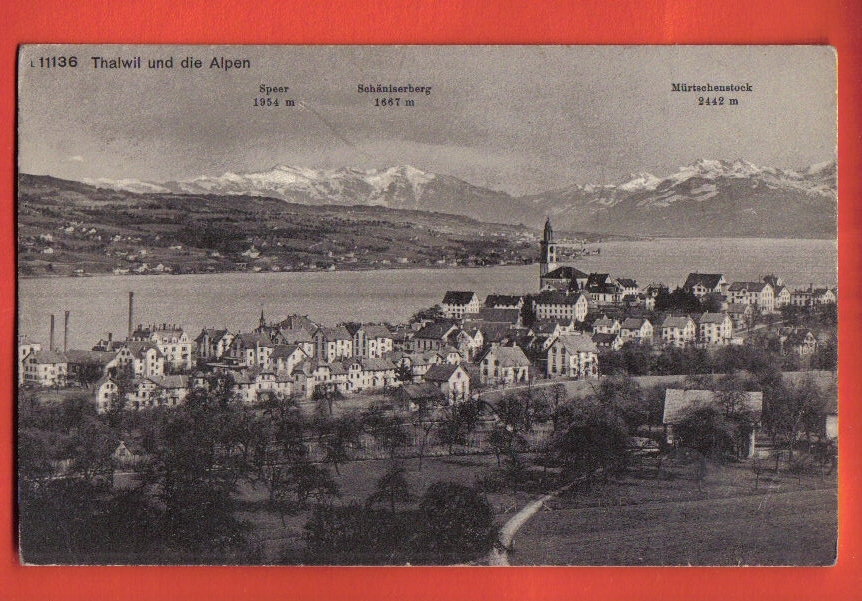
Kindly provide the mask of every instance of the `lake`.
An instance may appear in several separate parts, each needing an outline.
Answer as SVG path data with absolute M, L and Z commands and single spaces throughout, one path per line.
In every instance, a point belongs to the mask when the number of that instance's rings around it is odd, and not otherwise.
M 250 332 L 257 324 L 262 307 L 268 320 L 277 320 L 290 313 L 304 314 L 321 323 L 334 324 L 340 321 L 388 321 L 393 323 L 405 321 L 417 310 L 440 302 L 446 290 L 475 290 L 483 301 L 487 293 L 534 293 L 538 287 L 538 265 L 478 268 L 416 269 L 364 271 L 202 274 L 198 275 L 118 276 L 24 279 L 18 280 L 19 332 L 32 341 L 48 345 L 50 314 L 55 314 L 55 344 L 62 347 L 64 310 L 70 311 L 69 348 L 89 348 L 111 331 L 115 337 L 124 337 L 127 329 L 128 291 L 134 291 L 134 323 L 176 323 L 195 336 L 205 327 L 219 327 Z M 829 285 L 837 284 L 837 242 L 833 240 L 742 239 L 659 239 L 655 240 L 602 242 L 601 254 L 580 258 L 573 264 L 584 272 L 607 272 L 616 277 L 633 277 L 642 286 L 651 282 L 662 282 L 672 287 L 682 284 L 689 271 L 722 272 L 729 281 L 758 279 L 763 274 L 776 273 L 790 286 Z

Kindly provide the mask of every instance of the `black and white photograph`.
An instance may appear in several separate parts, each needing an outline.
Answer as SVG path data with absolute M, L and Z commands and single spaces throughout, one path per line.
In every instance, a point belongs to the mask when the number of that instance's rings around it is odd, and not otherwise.
M 16 230 L 17 238 L 17 544 L 26 565 L 640 566 L 833 566 L 838 543 L 838 201 L 836 52 L 829 46 L 308 46 L 22 45 L 18 53 Z

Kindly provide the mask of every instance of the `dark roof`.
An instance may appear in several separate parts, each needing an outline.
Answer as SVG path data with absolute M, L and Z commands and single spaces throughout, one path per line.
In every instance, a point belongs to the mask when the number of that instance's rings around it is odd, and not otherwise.
M 566 295 L 565 293 L 556 291 L 543 291 L 533 297 L 535 304 L 562 304 L 575 305 L 581 295 L 577 294 Z
M 648 320 L 645 318 L 630 317 L 625 319 L 621 325 L 621 329 L 632 330 L 639 330 Z
M 718 324 L 723 323 L 728 316 L 726 313 L 714 313 L 706 312 L 701 315 L 698 321 L 699 324 L 705 323 Z
M 272 359 L 285 358 L 289 358 L 298 348 L 305 356 L 305 352 L 300 346 L 295 344 L 289 345 L 276 345 L 273 350 L 271 357 Z
M 668 388 L 666 392 L 663 416 L 663 424 L 674 424 L 685 418 L 688 413 L 715 404 L 715 393 L 710 390 L 687 389 L 687 390 Z M 762 413 L 763 392 L 745 392 L 745 404 L 748 409 L 758 416 Z
M 516 346 L 494 346 L 483 356 L 483 360 L 489 356 L 493 356 L 499 363 L 501 367 L 521 367 L 530 365 L 530 361 L 520 347 Z
M 592 341 L 598 346 L 611 346 L 618 339 L 619 335 L 616 333 L 597 333 L 592 336 Z
M 629 288 L 637 288 L 638 286 L 636 280 L 629 278 L 619 278 L 616 280 L 622 287 Z
M 586 289 L 597 289 L 601 287 L 604 287 L 607 282 L 608 284 L 609 274 L 607 273 L 590 273 L 587 280 L 586 285 Z
M 206 335 L 211 339 L 218 340 L 222 338 L 228 331 L 224 329 L 204 328 L 199 335 L 195 338 L 195 342 L 199 342 L 203 340 Z
M 689 274 L 683 286 L 684 289 L 688 290 L 699 284 L 708 289 L 713 290 L 719 286 L 719 283 L 723 277 L 723 274 L 703 274 L 695 272 Z
M 567 280 L 588 278 L 588 274 L 570 266 L 561 266 L 547 273 L 543 278 Z
M 471 291 L 447 291 L 441 304 L 456 305 L 468 305 L 476 294 Z
M 65 353 L 68 363 L 73 364 L 96 364 L 104 366 L 117 356 L 117 351 L 98 351 L 76 350 L 70 350 Z
M 496 308 L 502 306 L 502 307 L 515 306 L 523 302 L 523 297 L 512 295 L 503 295 L 491 294 L 486 297 L 485 303 L 485 307 L 490 308 Z
M 737 291 L 754 291 L 758 292 L 763 290 L 768 284 L 765 282 L 734 282 L 729 286 L 728 290 L 732 292 Z
M 422 338 L 427 339 L 442 340 L 447 333 L 454 327 L 452 323 L 446 322 L 433 322 L 426 325 L 415 334 L 414 338 Z
M 440 364 L 435 364 L 430 366 L 423 377 L 425 381 L 443 382 L 448 381 L 451 376 L 459 367 L 459 365 L 445 363 Z
M 319 333 L 327 340 L 352 340 L 353 338 L 345 326 L 337 326 L 335 327 L 325 327 L 319 328 L 316 334 Z
M 512 324 L 516 323 L 520 317 L 520 311 L 517 309 L 482 308 L 472 319 L 488 322 L 494 322 Z
M 590 336 L 581 334 L 571 334 L 569 335 L 560 335 L 552 344 L 552 346 L 559 344 L 567 349 L 570 353 L 585 352 L 597 352 L 596 344 L 595 344 Z

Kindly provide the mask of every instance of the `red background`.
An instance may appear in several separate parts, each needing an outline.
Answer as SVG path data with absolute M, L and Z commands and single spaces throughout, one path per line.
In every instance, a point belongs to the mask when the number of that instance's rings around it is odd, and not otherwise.
M 2 37 L 0 49 L 0 146 L 0 341 L 0 521 L 4 534 L 0 547 L 0 599 L 360 599 L 663 599 L 862 599 L 860 508 L 860 347 L 855 337 L 860 334 L 860 166 L 862 86 L 862 2 L 829 0 L 780 1 L 688 0 L 613 2 L 598 0 L 525 2 L 521 0 L 484 1 L 400 2 L 396 0 L 357 0 L 341 2 L 318 0 L 301 6 L 275 0 L 231 1 L 125 0 L 121 2 L 58 0 L 22 1 L 6 0 L 0 8 Z M 841 433 L 839 559 L 835 568 L 147 568 L 84 568 L 22 567 L 18 564 L 13 522 L 13 412 L 15 293 L 14 209 L 16 49 L 20 43 L 122 43 L 296 44 L 387 43 L 452 44 L 829 44 L 837 47 L 839 87 L 839 179 L 840 363 Z

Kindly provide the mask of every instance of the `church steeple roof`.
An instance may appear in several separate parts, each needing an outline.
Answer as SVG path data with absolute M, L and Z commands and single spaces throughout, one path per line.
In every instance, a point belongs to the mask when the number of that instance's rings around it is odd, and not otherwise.
M 553 242 L 553 231 L 551 225 L 549 216 L 548 216 L 544 227 L 543 240 L 547 242 Z

